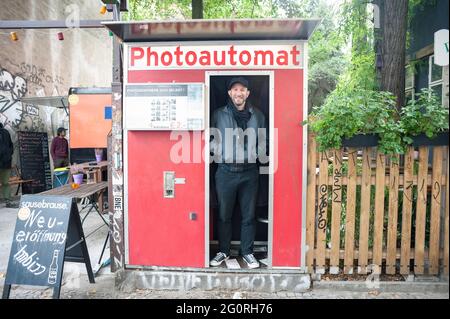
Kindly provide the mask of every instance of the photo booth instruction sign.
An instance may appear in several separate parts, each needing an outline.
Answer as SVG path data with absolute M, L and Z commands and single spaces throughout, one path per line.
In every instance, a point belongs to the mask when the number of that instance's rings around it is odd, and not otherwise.
M 203 130 L 205 125 L 204 83 L 192 83 L 190 84 L 161 84 L 139 85 L 127 85 L 125 92 L 125 123 L 126 129 L 133 130 Z

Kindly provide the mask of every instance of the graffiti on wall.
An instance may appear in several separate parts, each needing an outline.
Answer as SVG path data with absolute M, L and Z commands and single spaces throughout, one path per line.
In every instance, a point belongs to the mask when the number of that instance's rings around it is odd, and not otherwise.
M 15 76 L 9 72 L 5 69 L 0 68 L 0 113 L 4 114 L 18 103 L 20 99 L 26 94 L 27 90 L 27 83 L 25 79 L 21 76 Z
M 47 88 L 49 87 L 54 88 L 58 91 L 59 87 L 64 84 L 64 78 L 58 75 L 52 76 L 54 75 L 49 74 L 45 68 L 37 65 L 23 62 L 19 64 L 15 63 L 9 59 L 5 60 L 14 67 L 21 75 L 26 81 L 29 87 L 34 86 L 42 88 Z
M 9 129 L 14 132 L 18 130 L 39 131 L 46 131 L 46 126 L 43 120 L 39 115 L 39 108 L 31 104 L 22 103 L 20 99 L 25 96 L 28 90 L 28 81 L 21 75 L 15 75 L 3 68 L 0 68 L 0 121 Z
M 53 127 L 53 118 L 52 113 L 56 110 L 52 108 L 40 107 L 35 105 L 22 102 L 21 98 L 30 93 L 30 87 L 43 91 L 44 87 L 36 83 L 41 83 L 46 77 L 32 77 L 32 73 L 30 74 L 19 72 L 15 74 L 6 68 L 0 67 L 0 121 L 10 133 L 15 148 L 13 156 L 13 165 L 18 165 L 19 159 L 17 137 L 17 131 L 22 131 L 45 132 L 49 133 L 49 137 L 53 136 L 53 129 L 48 129 Z M 49 81 L 54 79 L 47 78 Z

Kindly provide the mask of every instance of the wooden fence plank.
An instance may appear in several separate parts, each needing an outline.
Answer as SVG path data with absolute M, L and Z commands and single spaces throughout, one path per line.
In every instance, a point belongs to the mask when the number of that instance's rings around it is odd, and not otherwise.
M 352 274 L 354 266 L 354 243 L 355 223 L 356 189 L 356 178 L 357 172 L 356 167 L 357 153 L 357 149 L 349 148 L 348 151 L 348 174 L 349 182 L 347 186 L 347 202 L 345 224 L 345 247 L 344 270 L 344 274 Z
M 327 220 L 328 198 L 328 167 L 329 161 L 327 152 L 321 152 L 320 157 L 319 170 L 318 205 L 317 230 L 317 245 L 316 268 L 316 273 L 321 274 L 325 274 L 325 260 L 326 238 Z
M 342 150 L 340 149 L 338 150 L 334 150 L 333 159 L 333 169 L 332 204 L 332 213 L 331 236 L 331 246 L 330 269 L 330 274 L 339 274 L 339 262 L 340 240 L 341 215 L 342 205 L 342 183 L 341 185 L 342 177 Z
M 315 247 L 314 243 L 315 233 L 315 213 L 316 191 L 316 140 L 312 134 L 308 134 L 308 143 L 307 166 L 307 200 L 306 223 L 306 248 L 305 246 L 306 254 L 306 266 L 309 273 L 313 272 Z
M 447 176 L 446 183 L 446 194 L 445 215 L 445 226 L 444 247 L 444 273 L 445 275 L 449 275 L 449 208 L 450 210 L 449 203 L 449 177 L 450 173 L 449 164 L 450 158 L 449 149 L 447 146 L 447 161 L 446 165 L 447 169 L 446 178 Z
M 384 213 L 385 189 L 385 172 L 386 160 L 385 155 L 378 151 L 377 156 L 376 176 L 375 197 L 375 207 L 374 230 L 373 257 L 372 264 L 381 265 L 382 261 L 383 243 L 383 235 Z
M 430 262 L 429 275 L 435 275 L 439 273 L 439 251 L 440 243 L 439 239 L 440 235 L 440 217 L 442 190 L 443 189 L 439 181 L 442 174 L 443 146 L 437 146 L 433 148 L 433 156 L 432 175 L 433 183 L 432 188 L 431 205 L 430 228 L 430 242 L 429 246 L 430 252 L 429 259 L 430 257 Z
M 401 239 L 401 249 L 400 272 L 401 274 L 408 275 L 410 272 L 411 239 L 411 222 L 412 214 L 413 192 L 413 187 L 414 153 L 414 147 L 409 147 L 405 155 L 404 172 L 404 176 L 405 184 L 403 187 L 403 199 L 402 216 Z
M 370 211 L 371 187 L 370 183 L 371 173 L 371 148 L 365 147 L 367 148 L 363 148 L 362 167 L 361 201 L 359 233 L 359 248 L 358 269 L 358 273 L 363 274 L 367 274 L 368 258 L 369 233 Z
M 414 270 L 415 274 L 424 274 L 424 257 L 425 235 L 426 212 L 427 196 L 427 192 L 426 181 L 428 170 L 428 147 L 422 145 L 419 149 L 419 163 L 418 180 L 416 217 L 415 230 L 415 245 L 414 249 L 415 251 Z
M 392 156 L 390 166 L 390 179 L 389 194 L 388 223 L 387 246 L 386 273 L 389 274 L 395 274 L 396 266 L 396 255 L 397 233 L 398 211 L 398 187 L 399 173 L 398 156 Z

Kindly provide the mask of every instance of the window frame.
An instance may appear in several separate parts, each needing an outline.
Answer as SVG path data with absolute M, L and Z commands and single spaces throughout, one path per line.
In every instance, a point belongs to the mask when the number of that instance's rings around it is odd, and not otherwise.
M 433 76 L 432 69 L 433 71 L 434 61 L 434 54 L 433 54 L 429 56 L 428 76 L 428 89 L 433 89 L 434 87 L 441 86 L 441 104 L 443 103 L 444 99 L 443 80 L 443 67 L 441 66 L 437 66 L 441 68 L 441 78 L 438 80 L 432 81 Z

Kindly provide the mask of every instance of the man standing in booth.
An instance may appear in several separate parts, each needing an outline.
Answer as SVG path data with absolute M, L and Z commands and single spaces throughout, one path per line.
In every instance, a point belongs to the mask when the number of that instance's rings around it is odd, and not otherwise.
M 69 165 L 68 154 L 68 142 L 65 137 L 66 133 L 66 129 L 60 126 L 57 130 L 57 136 L 52 140 L 51 149 L 51 154 L 54 164 L 54 168 L 64 167 Z
M 211 150 L 218 165 L 215 177 L 216 190 L 219 209 L 218 225 L 219 251 L 215 257 L 210 261 L 210 266 L 217 267 L 230 257 L 230 247 L 232 235 L 232 216 L 237 199 L 241 210 L 241 221 L 240 252 L 249 268 L 259 268 L 259 263 L 252 253 L 256 227 L 255 212 L 259 181 L 258 156 L 266 155 L 267 146 L 266 121 L 264 114 L 247 101 L 250 93 L 248 80 L 242 77 L 235 77 L 230 80 L 228 87 L 229 101 L 226 105 L 216 110 L 212 119 L 211 132 L 212 137 Z

